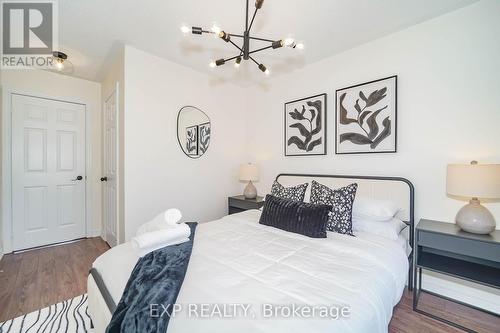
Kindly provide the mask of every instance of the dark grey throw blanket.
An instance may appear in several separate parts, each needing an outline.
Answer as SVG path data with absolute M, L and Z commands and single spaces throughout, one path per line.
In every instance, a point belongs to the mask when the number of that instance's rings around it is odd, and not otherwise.
M 134 268 L 128 281 L 125 290 L 108 326 L 105 332 L 112 333 L 119 332 L 148 333 L 152 332 L 165 333 L 167 329 L 170 317 L 165 314 L 161 315 L 164 307 L 172 306 L 176 300 L 185 276 L 191 254 L 197 223 L 188 223 L 191 230 L 189 241 L 181 244 L 169 246 L 156 250 L 146 255 L 139 260 Z M 158 310 L 151 315 L 151 304 L 158 304 Z

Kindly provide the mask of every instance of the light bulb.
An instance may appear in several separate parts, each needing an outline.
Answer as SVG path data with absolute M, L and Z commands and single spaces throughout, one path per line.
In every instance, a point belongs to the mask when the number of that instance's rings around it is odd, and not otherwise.
M 292 38 L 286 38 L 284 41 L 284 45 L 288 47 L 289 47 L 293 46 L 294 42 L 294 39 Z
M 211 26 L 211 31 L 218 36 L 220 34 L 221 30 L 221 29 L 218 25 L 214 23 L 212 27 Z
M 302 50 L 303 50 L 305 46 L 304 45 L 303 43 L 297 43 L 296 46 L 297 49 Z
M 270 73 L 269 69 L 266 69 L 264 73 L 266 74 L 264 75 L 268 75 L 266 76 L 270 75 Z
M 60 71 L 64 69 L 64 65 L 62 61 L 58 60 L 56 62 L 56 68 Z
M 239 68 L 241 63 L 242 59 L 241 57 L 237 57 L 234 65 L 236 68 Z
M 213 61 L 209 63 L 209 67 L 211 68 L 215 68 L 216 67 L 216 63 Z
M 191 29 L 188 26 L 184 25 L 180 27 L 180 29 L 182 33 L 186 34 L 190 32 Z

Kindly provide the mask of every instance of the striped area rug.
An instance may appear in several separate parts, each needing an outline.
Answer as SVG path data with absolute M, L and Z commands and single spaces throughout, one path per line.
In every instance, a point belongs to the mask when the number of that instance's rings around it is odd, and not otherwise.
M 29 333 L 42 332 L 47 333 L 66 332 L 71 333 L 92 332 L 92 322 L 87 309 L 87 294 L 84 294 L 67 300 L 7 321 L 0 324 L 0 333 Z

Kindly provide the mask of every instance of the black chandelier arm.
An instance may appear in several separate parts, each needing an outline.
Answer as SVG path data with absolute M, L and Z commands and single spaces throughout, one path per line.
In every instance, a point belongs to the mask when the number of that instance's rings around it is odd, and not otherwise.
M 270 42 L 272 43 L 276 41 L 274 40 L 273 40 L 265 38 L 249 36 L 249 39 L 254 40 L 256 40 L 266 42 Z M 227 33 L 228 36 L 233 37 L 241 38 L 245 38 L 245 36 L 238 34 Z M 215 32 L 207 30 L 198 30 L 203 33 L 215 34 Z
M 253 40 L 257 40 L 267 42 L 271 42 L 271 43 L 275 42 L 275 40 L 267 39 L 266 38 L 254 37 L 250 36 L 249 38 Z
M 242 55 L 240 54 L 241 55 L 234 56 L 230 58 L 224 59 L 224 62 L 226 62 L 236 59 Z
M 273 40 L 265 38 L 249 36 L 249 39 L 261 41 L 266 42 L 275 42 L 275 40 Z M 227 35 L 231 37 L 244 38 L 246 37 L 244 36 L 239 34 L 235 34 L 229 33 Z M 215 32 L 207 30 L 200 30 L 200 32 L 204 33 L 215 34 Z
M 228 33 L 229 36 L 233 37 L 244 38 L 244 36 L 243 35 L 235 34 Z
M 252 27 L 253 23 L 257 13 L 258 9 L 256 8 L 253 15 L 249 26 L 247 30 L 250 31 Z
M 275 40 L 268 39 L 264 38 L 256 37 L 249 36 L 249 39 L 262 41 L 267 42 L 275 42 Z M 229 36 L 234 37 L 241 38 L 245 38 L 245 36 L 237 34 L 234 34 L 228 33 Z
M 273 40 L 265 38 L 249 36 L 249 39 L 262 41 L 267 42 L 275 42 L 275 40 Z M 227 33 L 228 36 L 233 37 L 241 38 L 245 38 L 245 36 L 243 35 L 237 34 Z M 204 33 L 215 34 L 215 32 L 198 28 L 201 33 Z
M 228 41 L 233 45 L 242 53 L 244 52 L 243 49 L 236 44 L 231 40 Z
M 249 54 L 257 53 L 258 52 L 268 49 L 273 48 L 273 45 L 271 45 L 269 46 L 263 47 L 249 52 Z
M 260 63 L 255 60 L 252 56 L 249 56 L 249 60 L 250 59 L 258 66 L 260 66 Z

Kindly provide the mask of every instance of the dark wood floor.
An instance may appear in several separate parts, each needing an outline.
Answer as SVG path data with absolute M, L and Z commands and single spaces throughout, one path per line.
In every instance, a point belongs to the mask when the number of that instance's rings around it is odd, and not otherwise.
M 458 323 L 464 326 L 472 329 L 480 333 L 496 333 L 500 332 L 500 318 L 439 298 L 433 296 L 422 292 L 419 303 L 419 309 L 432 313 L 447 319 L 452 322 Z M 436 333 L 463 333 L 464 331 L 457 329 L 423 315 L 417 313 L 412 310 L 412 294 L 406 290 L 400 302 L 394 309 L 393 317 L 389 326 L 389 332 L 394 333 L 411 333 L 420 332 L 425 333 L 429 332 Z
M 73 243 L 31 251 L 18 254 L 5 255 L 0 262 L 0 322 L 4 321 L 49 305 L 81 294 L 86 292 L 86 281 L 90 267 L 95 258 L 110 248 L 101 238 L 92 238 Z M 429 295 L 423 295 L 420 303 L 423 309 L 449 317 L 452 321 L 459 322 L 479 332 L 499 332 L 500 319 L 460 306 L 448 301 L 439 299 Z M 456 333 L 463 332 L 412 311 L 412 295 L 406 291 L 401 301 L 394 309 L 394 314 L 389 327 L 389 333 Z
M 0 262 L 0 322 L 13 318 L 18 316 L 85 293 L 87 288 L 86 283 L 89 270 L 93 261 L 101 254 L 110 248 L 101 238 L 91 238 L 68 244 L 29 251 L 17 254 L 11 254 L 5 255 Z

